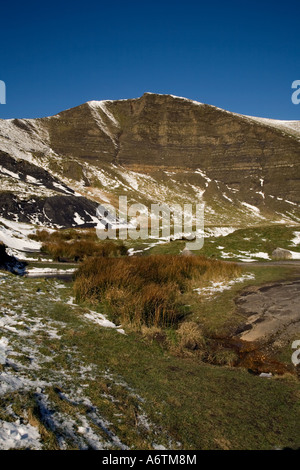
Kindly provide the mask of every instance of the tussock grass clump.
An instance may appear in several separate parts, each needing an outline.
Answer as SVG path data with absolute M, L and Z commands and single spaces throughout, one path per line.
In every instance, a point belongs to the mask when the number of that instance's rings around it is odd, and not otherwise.
M 67 241 L 47 242 L 43 243 L 41 250 L 43 252 L 50 255 L 56 262 L 64 259 L 78 261 L 84 260 L 85 258 L 99 256 L 104 257 L 125 255 L 127 251 L 126 247 L 122 244 L 117 244 L 113 242 L 107 242 L 103 243 L 90 240 L 74 240 L 69 242 Z
M 170 326 L 178 323 L 188 313 L 183 301 L 183 294 L 192 289 L 195 283 L 205 278 L 212 280 L 231 278 L 240 271 L 236 265 L 208 259 L 199 256 L 187 257 L 160 255 L 147 257 L 103 258 L 89 258 L 81 265 L 77 273 L 74 285 L 75 295 L 78 302 L 83 301 L 98 303 L 102 302 L 105 306 L 108 313 L 113 317 L 114 321 L 131 324 L 161 327 Z
M 219 347 L 213 354 L 210 358 L 210 362 L 217 365 L 224 365 L 232 367 L 235 366 L 238 361 L 238 354 L 232 349 Z
M 98 240 L 95 228 L 78 229 L 70 228 L 68 229 L 62 229 L 53 231 L 49 231 L 45 229 L 37 230 L 35 234 L 29 235 L 29 238 L 43 243 L 46 242 L 52 242 L 78 240 L 87 240 L 96 241 Z
M 101 242 L 98 238 L 94 228 L 77 229 L 72 228 L 53 231 L 44 230 L 39 230 L 29 238 L 42 242 L 42 246 L 41 251 L 46 254 L 50 255 L 54 261 L 65 261 L 63 260 L 82 261 L 88 257 L 99 256 L 121 256 L 127 254 L 127 249 L 124 244 L 111 241 L 110 240 Z
M 143 337 L 144 338 L 152 343 L 155 341 L 156 342 L 165 345 L 167 341 L 167 336 L 166 334 L 161 328 L 153 326 L 149 327 L 142 325 L 141 329 L 141 333 Z
M 197 350 L 201 350 L 205 348 L 205 338 L 202 331 L 201 327 L 195 322 L 191 321 L 184 321 L 180 326 L 177 332 L 180 339 L 179 343 L 180 349 Z

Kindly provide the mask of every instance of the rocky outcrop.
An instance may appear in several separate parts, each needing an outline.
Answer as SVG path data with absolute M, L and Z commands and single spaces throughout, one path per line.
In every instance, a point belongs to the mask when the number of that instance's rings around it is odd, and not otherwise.
M 292 253 L 288 250 L 281 248 L 277 247 L 272 253 L 272 258 L 275 260 L 283 260 L 292 259 Z
M 14 274 L 22 275 L 25 273 L 25 269 L 27 265 L 25 262 L 22 262 L 18 260 L 14 257 L 7 254 L 6 252 L 6 248 L 4 244 L 0 242 L 0 269 L 8 271 Z
M 41 167 L 24 160 L 17 160 L 9 155 L 8 153 L 0 151 L 0 174 L 5 176 L 10 175 L 15 179 L 20 181 L 37 187 L 42 186 L 53 191 L 65 194 L 74 194 L 74 191 L 63 183 L 57 178 L 53 177 L 48 171 Z
M 42 198 L 32 197 L 28 199 L 19 199 L 12 193 L 0 193 L 1 216 L 9 220 L 15 220 L 17 214 L 18 221 L 28 223 L 46 226 L 54 226 L 62 228 L 73 227 L 79 225 L 83 227 L 90 227 L 95 225 L 96 210 L 98 204 L 83 197 L 69 196 L 54 196 L 46 198 Z

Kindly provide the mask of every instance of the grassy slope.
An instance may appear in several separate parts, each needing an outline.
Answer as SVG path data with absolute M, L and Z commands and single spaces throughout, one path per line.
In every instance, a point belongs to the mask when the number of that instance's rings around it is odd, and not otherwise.
M 124 336 L 111 329 L 105 329 L 83 319 L 84 307 L 76 307 L 66 304 L 71 295 L 71 284 L 61 290 L 54 280 L 23 279 L 20 285 L 19 279 L 9 276 L 8 289 L 5 293 L 5 302 L 2 297 L 2 307 L 22 304 L 22 309 L 33 319 L 38 316 L 51 324 L 55 323 L 58 333 L 63 336 L 60 340 L 47 336 L 47 330 L 31 337 L 42 355 L 54 358 L 52 362 L 44 362 L 41 370 L 29 369 L 25 372 L 50 381 L 43 393 L 48 395 L 50 410 L 55 409 L 76 419 L 78 413 L 89 415 L 82 403 L 71 403 L 61 397 L 68 394 L 71 386 L 74 395 L 84 385 L 84 391 L 100 414 L 111 423 L 110 429 L 128 446 L 134 448 L 152 448 L 153 442 L 162 444 L 169 448 L 176 448 L 180 442 L 183 449 L 268 449 L 287 446 L 299 446 L 299 383 L 292 378 L 267 380 L 251 375 L 247 371 L 207 365 L 196 360 L 171 356 L 156 343 L 150 343 L 132 333 Z M 16 414 L 23 414 L 24 408 L 31 409 L 41 429 L 44 429 L 37 408 L 36 396 L 29 392 L 1 397 L 3 410 L 12 402 Z M 55 448 L 57 435 L 65 433 L 60 429 L 43 433 L 45 448 Z M 232 301 L 227 291 L 219 297 L 213 307 L 206 307 L 217 316 L 223 300 Z M 16 359 L 26 364 L 28 353 L 24 352 L 24 340 L 19 341 L 16 335 L 13 340 L 19 345 L 21 356 Z M 92 373 L 82 376 L 76 372 L 79 366 L 92 366 Z M 149 429 L 141 425 L 139 416 L 146 414 L 152 425 Z M 280 278 L 284 273 L 277 270 L 268 275 L 269 279 Z M 77 443 L 67 435 L 68 448 L 79 447 Z M 143 399 L 143 403 L 129 390 L 128 385 Z M 265 273 L 261 270 L 257 279 L 265 279 Z M 105 434 L 95 427 L 95 433 Z M 123 380 L 128 386 L 119 385 Z M 2 419 L 6 419 L 2 410 Z M 69 376 L 71 381 L 65 380 Z
M 195 251 L 196 254 L 222 259 L 222 253 L 227 253 L 226 260 L 231 260 L 235 261 L 246 257 L 243 252 L 255 254 L 261 252 L 267 253 L 270 257 L 275 248 L 279 247 L 300 253 L 300 247 L 294 245 L 291 241 L 294 237 L 293 233 L 300 230 L 299 226 L 288 227 L 280 225 L 272 225 L 268 226 L 254 227 L 239 229 L 232 233 L 226 236 L 205 238 L 203 248 L 199 251 Z M 170 243 L 158 245 L 149 250 L 148 254 L 154 254 L 165 253 L 176 254 L 180 253 L 185 246 L 186 241 L 175 241 Z M 259 260 L 261 258 L 253 256 L 253 259 Z M 221 245 L 222 249 L 219 248 Z

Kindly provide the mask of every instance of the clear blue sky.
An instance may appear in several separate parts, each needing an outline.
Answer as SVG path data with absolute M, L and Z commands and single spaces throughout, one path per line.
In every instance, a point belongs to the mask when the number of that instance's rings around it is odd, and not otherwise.
M 299 1 L 242 0 L 238 1 L 145 0 L 83 1 L 17 1 L 0 3 L 1 22 L 0 37 L 1 41 L 0 80 L 5 81 L 7 88 L 7 105 L 0 105 L 0 118 L 48 116 L 90 100 L 137 98 L 147 91 L 178 95 L 244 114 L 281 119 L 300 119 L 300 105 L 293 105 L 291 99 L 292 92 L 291 85 L 294 80 L 300 80 L 300 52 Z

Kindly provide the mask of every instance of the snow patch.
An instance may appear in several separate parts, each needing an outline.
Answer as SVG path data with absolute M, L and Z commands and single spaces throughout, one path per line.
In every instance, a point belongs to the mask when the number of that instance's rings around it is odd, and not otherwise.
M 90 310 L 89 311 L 89 312 L 84 314 L 84 317 L 96 324 L 100 325 L 102 327 L 107 328 L 111 328 L 116 329 L 119 333 L 124 334 L 125 334 L 125 332 L 121 327 L 116 325 L 112 322 L 107 319 L 104 314 Z M 71 297 L 67 302 L 68 305 L 75 306 L 76 308 L 77 304 L 73 302 L 75 299 Z
M 20 179 L 19 176 L 19 174 L 13 172 L 1 166 L 0 167 L 0 172 L 8 175 L 16 179 Z
M 296 231 L 293 233 L 294 237 L 291 241 L 292 244 L 296 246 L 300 244 L 300 232 Z
M 27 448 L 38 450 L 42 449 L 41 448 L 40 435 L 38 429 L 29 424 L 21 424 L 19 419 L 14 422 L 8 422 L 0 420 L 0 449 L 5 450 Z
M 205 186 L 207 187 L 210 182 L 212 181 L 206 174 L 203 170 L 199 169 L 195 170 L 196 175 L 197 174 L 200 174 L 206 181 Z
M 23 252 L 39 252 L 42 244 L 36 241 L 28 239 L 29 235 L 34 233 L 35 231 L 34 227 L 29 224 L 21 223 L 13 221 L 10 221 L 1 217 L 0 218 L 0 240 L 9 248 L 17 250 Z
M 292 256 L 292 259 L 296 260 L 300 260 L 300 252 L 296 252 L 292 251 L 289 250 Z
M 252 205 L 245 202 L 241 202 L 241 204 L 249 209 L 253 212 L 255 212 L 258 216 L 260 213 L 260 209 L 255 206 Z
M 76 211 L 74 215 L 74 220 L 77 225 L 80 225 L 85 224 L 85 220 L 81 218 L 79 214 Z
M 240 251 L 241 254 L 245 256 L 249 256 L 249 258 L 260 258 L 268 260 L 270 260 L 270 256 L 265 252 L 255 252 L 253 253 L 245 251 Z
M 247 273 L 237 278 L 233 279 L 229 281 L 211 282 L 209 286 L 200 288 L 195 288 L 194 291 L 198 292 L 199 295 L 210 296 L 214 295 L 215 294 L 223 292 L 225 290 L 229 290 L 235 284 L 243 282 L 247 280 L 255 279 L 255 275 L 252 273 Z
M 207 228 L 206 227 L 204 236 L 207 237 L 219 237 L 224 236 L 224 237 L 232 233 L 237 230 L 237 228 L 231 227 L 214 227 L 212 228 Z

